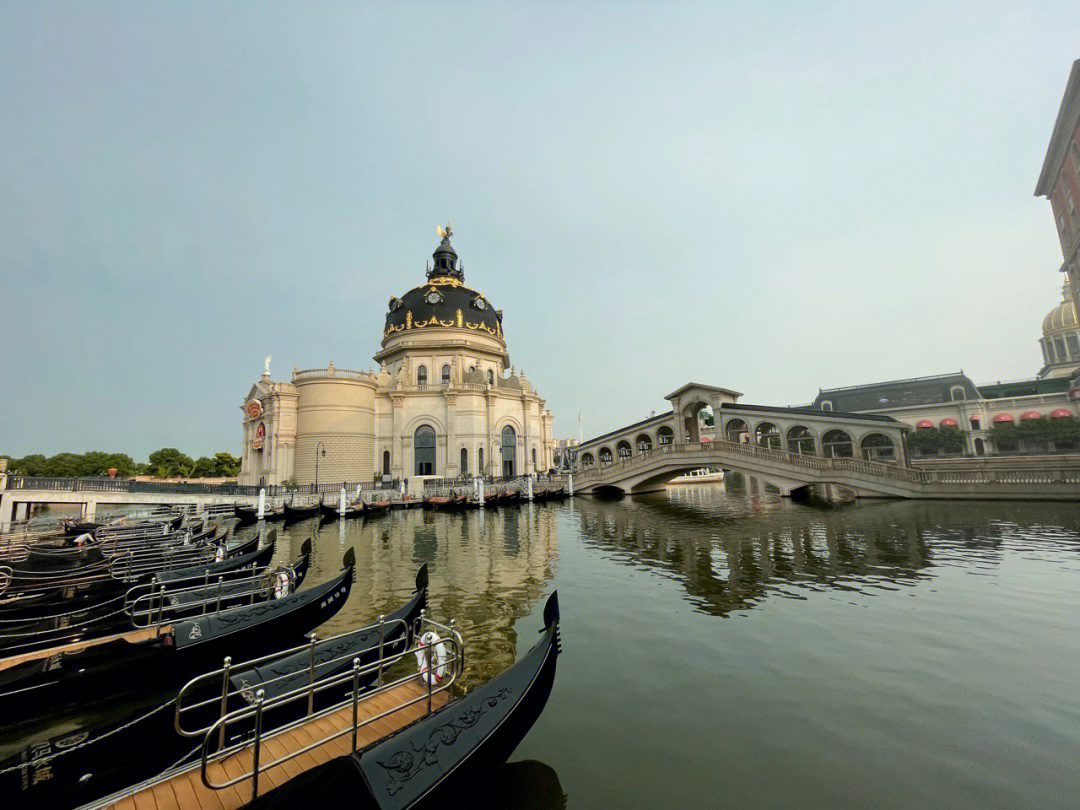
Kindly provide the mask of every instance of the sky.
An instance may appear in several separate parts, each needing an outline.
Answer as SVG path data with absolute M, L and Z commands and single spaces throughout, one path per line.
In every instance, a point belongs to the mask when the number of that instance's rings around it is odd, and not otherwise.
M 664 396 L 690 380 L 741 391 L 747 403 L 807 404 L 820 388 L 963 370 L 978 383 L 1032 376 L 1039 370 L 1041 318 L 1060 301 L 1061 258 L 1048 201 L 1032 195 L 1073 59 L 1080 57 L 1080 5 L 1073 2 L 977 3 L 317 3 L 3 2 L 0 15 L 0 454 L 119 451 L 141 458 L 158 447 L 175 446 L 194 456 L 240 448 L 242 401 L 270 354 L 274 378 L 287 379 L 292 367 L 372 368 L 389 298 L 417 285 L 437 243 L 436 224 L 452 222 L 467 281 L 502 309 L 511 360 L 546 398 L 559 437 L 596 435 L 664 409 Z

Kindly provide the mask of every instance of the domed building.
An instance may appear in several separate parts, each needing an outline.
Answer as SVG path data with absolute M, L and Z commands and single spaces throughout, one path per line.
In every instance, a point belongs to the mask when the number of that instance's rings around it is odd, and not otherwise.
M 1080 366 L 1080 328 L 1070 283 L 1067 277 L 1062 290 L 1062 301 L 1045 316 L 1042 327 L 1043 336 L 1040 340 L 1044 361 L 1044 366 L 1037 375 L 1039 379 L 1071 376 Z
M 524 475 L 553 467 L 552 415 L 530 382 L 511 365 L 503 330 L 503 314 L 480 292 L 466 285 L 463 267 L 451 243 L 452 232 L 447 225 L 423 284 L 389 299 L 380 352 L 373 357 L 379 364 L 379 372 L 326 368 L 293 371 L 290 382 L 273 381 L 268 364 L 262 378 L 249 389 L 244 405 L 241 484 L 277 484 L 290 479 L 297 483 L 369 481 L 380 476 L 403 478 Z

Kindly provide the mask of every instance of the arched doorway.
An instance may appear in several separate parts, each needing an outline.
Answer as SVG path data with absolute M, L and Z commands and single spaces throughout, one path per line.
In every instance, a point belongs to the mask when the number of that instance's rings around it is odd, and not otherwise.
M 896 460 L 896 451 L 894 443 L 885 435 L 878 433 L 873 433 L 864 437 L 861 442 L 862 453 L 865 460 L 870 461 L 892 462 Z
M 652 449 L 652 438 L 647 434 L 640 434 L 636 440 L 637 449 L 639 453 L 646 453 Z
M 974 440 L 974 447 L 976 456 L 981 456 L 985 455 L 985 451 L 984 442 L 982 438 L 976 437 Z
M 822 436 L 822 451 L 824 457 L 831 458 L 853 458 L 853 444 L 850 436 L 845 431 L 835 429 L 829 431 Z
M 756 427 L 755 434 L 755 440 L 757 445 L 768 448 L 775 449 L 781 449 L 782 445 L 781 433 L 777 426 L 768 422 L 763 422 Z
M 806 426 L 797 425 L 789 429 L 787 434 L 788 444 L 788 448 L 790 452 L 803 455 L 815 455 L 814 438 Z
M 747 424 L 744 420 L 737 418 L 732 418 L 726 423 L 725 430 L 725 439 L 730 442 L 745 443 L 749 433 Z
M 434 428 L 428 425 L 422 425 L 414 432 L 414 446 L 415 474 L 418 476 L 435 475 L 436 445 L 436 434 Z
M 599 451 L 599 461 L 601 466 L 607 466 L 611 464 L 613 460 L 613 454 L 609 447 L 602 447 Z
M 501 447 L 503 462 L 503 475 L 509 477 L 515 476 L 516 458 L 516 434 L 512 426 L 508 425 L 503 428 L 501 435 Z

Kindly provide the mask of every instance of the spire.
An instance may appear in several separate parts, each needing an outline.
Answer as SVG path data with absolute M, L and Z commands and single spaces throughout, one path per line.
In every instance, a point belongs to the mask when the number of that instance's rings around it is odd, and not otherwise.
M 437 232 L 442 240 L 433 255 L 434 267 L 426 273 L 428 278 L 449 277 L 463 280 L 463 271 L 458 260 L 456 252 L 450 242 L 453 232 L 448 222 L 445 227 L 437 226 Z

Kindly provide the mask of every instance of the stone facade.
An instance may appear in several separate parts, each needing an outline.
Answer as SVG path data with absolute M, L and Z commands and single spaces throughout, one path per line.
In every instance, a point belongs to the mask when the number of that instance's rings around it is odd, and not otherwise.
M 1037 184 L 1035 194 L 1050 199 L 1056 229 L 1062 249 L 1064 263 L 1061 269 L 1069 275 L 1073 289 L 1080 289 L 1080 201 L 1080 59 L 1073 63 Z
M 552 414 L 525 375 L 511 366 L 502 329 L 502 312 L 495 310 L 482 294 L 464 285 L 464 275 L 446 231 L 424 284 L 390 300 L 381 349 L 374 358 L 380 365 L 378 372 L 327 368 L 294 371 L 290 382 L 274 382 L 268 373 L 251 388 L 243 406 L 243 465 L 239 482 L 275 484 L 288 480 L 307 485 L 317 480 L 360 482 L 387 474 L 395 478 L 517 475 L 545 471 L 553 466 Z

